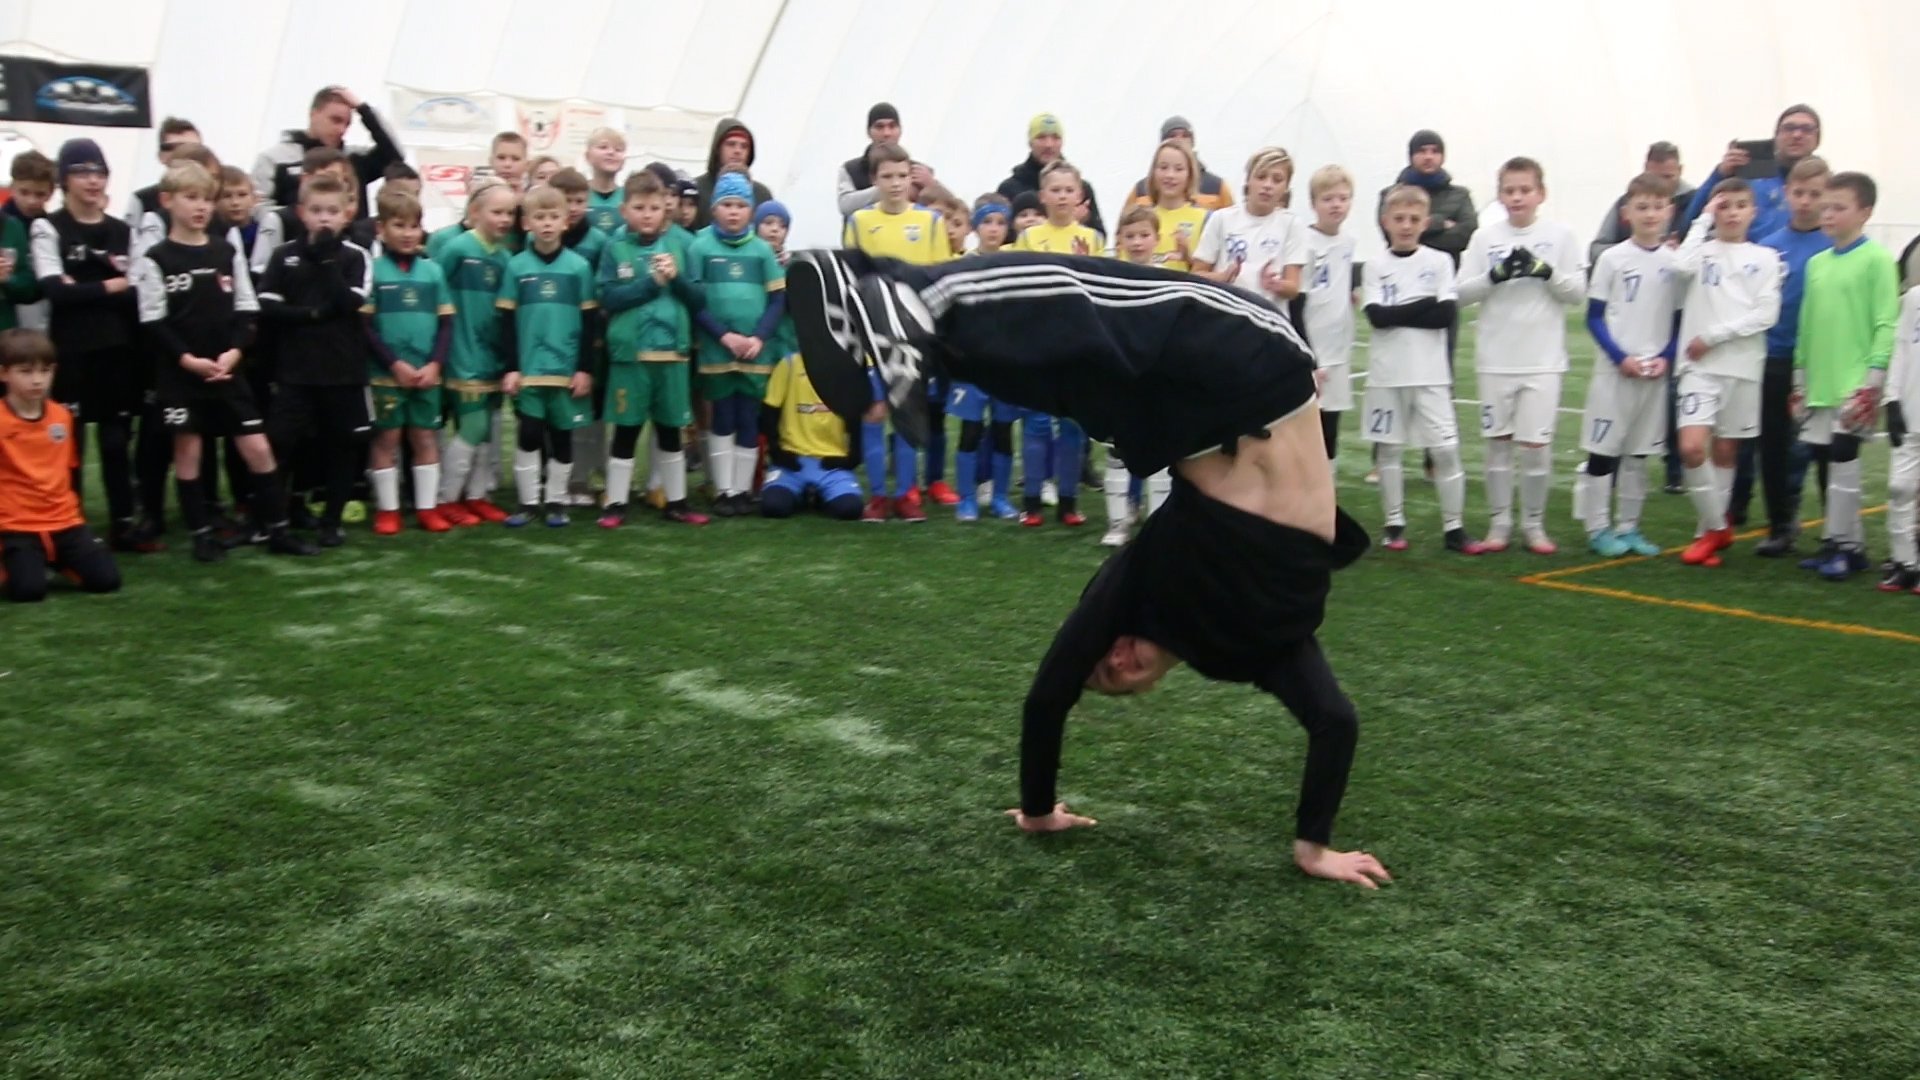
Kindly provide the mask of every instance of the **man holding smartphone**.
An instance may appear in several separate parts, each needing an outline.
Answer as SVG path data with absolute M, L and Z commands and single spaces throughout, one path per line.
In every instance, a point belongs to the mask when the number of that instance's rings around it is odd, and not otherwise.
M 1772 143 L 1773 169 L 1763 176 L 1746 175 L 1756 163 L 1754 153 L 1739 141 L 1733 141 L 1713 173 L 1699 187 L 1675 226 L 1676 231 L 1684 234 L 1703 209 L 1719 183 L 1731 177 L 1745 175 L 1752 185 L 1756 206 L 1756 216 L 1749 234 L 1756 237 L 1767 236 L 1788 225 L 1792 214 L 1786 200 L 1786 177 L 1793 167 L 1818 149 L 1821 137 L 1821 120 L 1812 106 L 1803 103 L 1790 106 L 1778 116 Z

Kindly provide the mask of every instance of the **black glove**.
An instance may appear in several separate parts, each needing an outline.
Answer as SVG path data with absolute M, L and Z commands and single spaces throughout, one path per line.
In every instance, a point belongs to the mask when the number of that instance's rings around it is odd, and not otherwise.
M 1907 433 L 1907 427 L 1900 402 L 1895 401 L 1887 404 L 1886 408 L 1887 430 L 1891 444 L 1896 447 L 1901 446 Z
M 1524 248 L 1516 248 L 1515 255 L 1524 255 L 1525 262 L 1520 272 L 1514 276 L 1519 277 L 1531 277 L 1545 280 L 1551 278 L 1553 271 L 1552 265 L 1528 249 Z
M 1489 274 L 1490 280 L 1496 284 L 1503 283 L 1518 276 L 1524 276 L 1524 272 L 1531 258 L 1531 253 L 1521 247 L 1516 247 L 1509 252 L 1507 256 L 1491 268 Z

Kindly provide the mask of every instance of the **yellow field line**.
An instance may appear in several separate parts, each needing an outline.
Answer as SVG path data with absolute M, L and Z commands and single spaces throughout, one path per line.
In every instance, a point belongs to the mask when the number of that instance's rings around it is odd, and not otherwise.
M 1869 637 L 1920 645 L 1920 635 L 1868 626 L 1771 614 L 1706 602 L 1681 600 L 1630 591 L 1563 581 L 1559 578 L 1647 561 L 1645 557 L 1627 557 L 1524 576 L 1518 580 L 1522 584 L 1721 616 L 1854 636 Z M 1767 534 L 1761 529 L 1742 534 L 1737 539 L 1750 539 Z M 1884 512 L 1885 504 L 1862 511 L 1863 516 Z M 1662 555 L 1671 555 L 1683 551 L 1684 546 L 1666 550 Z M 1819 526 L 1821 519 L 1802 523 L 1807 527 Z

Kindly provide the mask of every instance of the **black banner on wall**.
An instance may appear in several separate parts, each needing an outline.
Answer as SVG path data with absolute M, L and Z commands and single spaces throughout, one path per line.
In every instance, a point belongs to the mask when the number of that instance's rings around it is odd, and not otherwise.
M 146 69 L 102 64 L 61 63 L 28 57 L 0 56 L 0 120 L 93 126 L 145 128 L 151 126 L 149 76 Z

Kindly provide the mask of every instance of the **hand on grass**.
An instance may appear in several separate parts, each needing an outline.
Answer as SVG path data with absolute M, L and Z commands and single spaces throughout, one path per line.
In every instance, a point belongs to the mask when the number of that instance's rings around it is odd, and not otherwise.
M 1362 851 L 1343 852 L 1303 840 L 1296 840 L 1294 847 L 1295 863 L 1302 871 L 1310 876 L 1356 884 L 1369 889 L 1377 889 L 1380 883 L 1391 883 L 1392 877 L 1374 856 Z
M 1022 831 L 1033 833 L 1059 832 L 1078 827 L 1092 827 L 1098 823 L 1094 818 L 1070 813 L 1065 803 L 1055 803 L 1053 811 L 1047 815 L 1032 817 L 1024 814 L 1020 808 L 1006 810 L 1007 816 L 1011 817 Z

